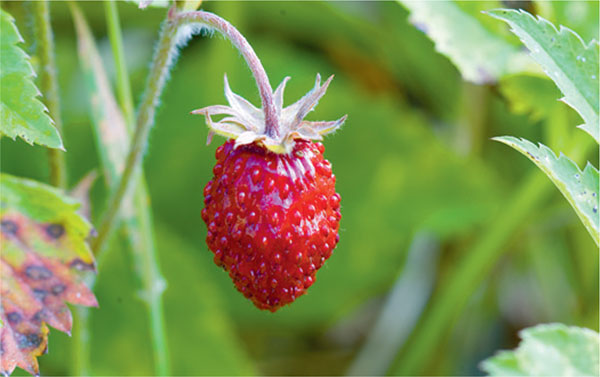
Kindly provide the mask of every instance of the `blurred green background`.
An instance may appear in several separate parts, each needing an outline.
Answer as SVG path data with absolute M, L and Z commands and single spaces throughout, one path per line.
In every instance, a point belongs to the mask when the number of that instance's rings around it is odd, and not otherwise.
M 544 195 L 530 208 L 525 206 L 516 225 L 498 246 L 496 256 L 474 259 L 468 254 L 486 249 L 473 247 L 495 227 L 529 176 L 542 175 L 532 163 L 513 150 L 489 138 L 500 135 L 515 135 L 546 143 L 559 151 L 564 141 L 551 138 L 557 128 L 577 138 L 578 115 L 557 99 L 561 96 L 551 81 L 537 76 L 509 75 L 497 83 L 479 86 L 463 81 L 459 72 L 409 20 L 408 12 L 397 2 L 208 2 L 201 7 L 227 19 L 246 36 L 262 61 L 274 87 L 289 74 L 285 103 L 292 103 L 312 87 L 316 73 L 336 75 L 326 95 L 308 120 L 330 120 L 349 114 L 343 129 L 325 140 L 326 156 L 332 163 L 343 205 L 339 244 L 306 296 L 273 314 L 260 311 L 235 290 L 227 274 L 215 266 L 205 243 L 206 228 L 200 217 L 203 187 L 211 177 L 215 149 L 225 140 L 217 138 L 207 147 L 204 118 L 188 114 L 193 109 L 225 102 L 222 77 L 226 72 L 233 90 L 258 105 L 260 100 L 252 76 L 237 51 L 221 37 L 195 36 L 182 51 L 164 92 L 144 161 L 161 264 L 167 283 L 165 309 L 173 375 L 285 375 L 394 374 L 482 374 L 476 364 L 499 349 L 516 347 L 518 330 L 538 323 L 558 322 L 598 329 L 598 251 L 593 242 L 560 192 L 546 178 Z M 120 237 L 114 238 L 94 289 L 101 307 L 90 311 L 91 373 L 101 375 L 148 375 L 153 373 L 147 313 L 137 297 L 129 253 Z M 72 19 L 65 2 L 51 2 L 56 43 L 67 161 L 71 186 L 100 164 L 91 125 L 89 97 L 80 67 Z M 126 55 L 136 101 L 140 96 L 165 8 L 138 9 L 133 3 L 119 3 Z M 575 29 L 587 41 L 598 36 L 598 2 L 509 3 L 481 2 L 457 4 L 466 11 L 518 5 Z M 2 172 L 48 181 L 47 155 L 44 149 L 4 138 L 0 140 Z M 49 354 L 39 358 L 43 375 L 69 375 L 74 369 L 75 341 L 53 329 L 49 341 Z M 426 348 L 427 361 L 400 365 L 422 337 L 431 337 L 427 315 L 436 304 L 451 310 L 455 302 L 459 310 L 442 322 L 443 334 Z M 114 81 L 114 68 L 102 4 L 89 1 L 80 3 L 96 38 L 106 68 Z M 92 189 L 93 217 L 96 221 L 107 195 L 101 178 Z M 487 27 L 503 32 L 510 44 L 521 46 L 500 21 L 475 13 Z M 463 278 L 462 270 L 470 273 L 457 297 L 442 297 L 444 286 Z M 597 149 L 585 159 L 598 162 Z

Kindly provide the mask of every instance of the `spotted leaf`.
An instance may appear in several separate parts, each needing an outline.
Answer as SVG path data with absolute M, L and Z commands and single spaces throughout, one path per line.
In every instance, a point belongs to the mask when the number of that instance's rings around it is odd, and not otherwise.
M 96 298 L 84 283 L 87 274 L 95 272 L 95 262 L 85 239 L 90 234 L 91 226 L 82 216 L 76 213 L 79 204 L 56 189 L 37 182 L 0 173 L 0 190 L 2 194 L 0 201 L 0 296 L 0 317 L 1 321 L 0 336 L 1 374 L 8 375 L 18 366 L 33 374 L 40 374 L 36 357 L 46 352 L 47 346 L 48 325 L 69 334 L 72 326 L 72 316 L 65 302 L 88 306 L 97 306 Z

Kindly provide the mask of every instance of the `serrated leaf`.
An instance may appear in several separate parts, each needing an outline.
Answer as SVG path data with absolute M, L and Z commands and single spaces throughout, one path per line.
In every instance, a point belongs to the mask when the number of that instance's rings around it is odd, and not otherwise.
M 435 44 L 436 50 L 449 58 L 460 71 L 464 79 L 479 84 L 495 82 L 498 78 L 507 73 L 513 73 L 529 69 L 529 60 L 525 54 L 499 36 L 494 34 L 483 26 L 477 19 L 467 14 L 455 3 L 451 1 L 421 1 L 397 0 L 411 12 L 410 21 L 419 29 L 426 33 Z
M 552 150 L 542 144 L 536 145 L 527 140 L 508 136 L 493 138 L 514 148 L 532 160 L 554 183 L 569 202 L 596 243 L 600 244 L 599 224 L 600 220 L 598 213 L 599 199 L 599 171 L 588 162 L 583 171 L 571 160 L 562 153 L 557 157 Z
M 599 334 L 589 329 L 557 324 L 544 324 L 522 330 L 519 336 L 523 339 L 515 351 L 503 351 L 481 363 L 481 368 L 491 376 L 598 376 L 600 372 L 599 367 Z
M 600 11 L 600 3 L 596 1 L 558 1 L 534 0 L 533 2 L 536 12 L 536 14 L 556 24 L 568 25 L 585 40 L 590 40 L 594 38 L 598 38 L 599 32 L 599 20 L 598 16 Z
M 536 18 L 523 10 L 495 10 L 488 13 L 492 16 L 506 22 L 511 26 L 511 30 L 518 36 L 530 51 L 533 58 L 556 84 L 564 95 L 563 101 L 576 110 L 583 119 L 585 123 L 579 127 L 589 133 L 600 144 L 599 101 L 599 60 L 600 46 L 598 42 L 593 40 L 586 45 L 582 39 L 569 28 L 562 26 L 557 30 L 553 24 L 540 17 Z
M 4 326 L 0 329 L 1 361 L 1 373 L 10 374 L 17 365 L 33 374 L 39 374 L 37 358 L 46 351 L 48 329 L 46 324 L 69 334 L 72 324 L 72 316 L 65 302 L 88 306 L 97 306 L 96 298 L 84 283 L 85 276 L 96 269 L 93 257 L 85 241 L 92 227 L 83 217 L 76 213 L 79 204 L 52 187 L 33 181 L 0 173 L 0 237 L 1 287 L 0 316 Z
M 35 75 L 28 56 L 17 44 L 24 42 L 15 24 L 14 18 L 4 10 L 0 9 L 0 75 L 0 135 L 5 135 L 13 139 L 18 136 L 31 145 L 35 143 L 52 148 L 64 149 L 60 135 L 48 113 L 46 108 L 37 97 L 41 94 L 32 80 Z

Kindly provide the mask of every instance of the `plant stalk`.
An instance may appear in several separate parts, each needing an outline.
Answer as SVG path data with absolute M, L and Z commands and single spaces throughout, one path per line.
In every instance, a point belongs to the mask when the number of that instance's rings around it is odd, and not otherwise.
M 265 70 L 253 49 L 244 36 L 233 26 L 229 22 L 218 16 L 212 13 L 203 11 L 190 11 L 177 14 L 172 19 L 180 24 L 189 23 L 199 23 L 203 25 L 217 30 L 230 41 L 243 56 L 254 77 L 261 96 L 262 108 L 265 115 L 265 119 L 266 131 L 269 136 L 276 138 L 280 136 L 279 124 L 273 97 L 273 91 Z
M 40 85 L 44 102 L 48 108 L 50 116 L 54 121 L 54 124 L 60 135 L 64 137 L 62 127 L 62 121 L 60 111 L 60 100 L 58 87 L 57 72 L 54 52 L 55 48 L 51 25 L 49 5 L 47 0 L 35 1 L 34 8 L 36 31 L 36 37 L 38 50 L 37 54 L 40 60 L 41 73 L 40 76 Z M 50 183 L 55 187 L 65 188 L 67 184 L 67 176 L 64 152 L 58 149 L 48 148 L 50 172 Z
M 135 121 L 135 117 L 133 101 L 131 91 L 130 82 L 125 59 L 124 52 L 122 35 L 117 6 L 115 0 L 108 0 L 104 2 L 108 29 L 108 34 L 114 58 L 117 77 L 117 93 L 120 105 L 122 111 L 128 127 L 131 130 Z
M 134 190 L 127 195 L 124 200 L 127 211 L 121 211 L 123 232 L 133 257 L 133 266 L 141 288 L 140 296 L 147 308 L 149 316 L 155 374 L 163 376 L 170 375 L 170 363 L 162 298 L 166 283 L 161 273 L 159 259 L 155 248 L 154 228 L 145 179 L 141 169 L 134 174 L 134 181 L 138 181 Z M 121 109 L 125 119 L 125 125 L 129 134 L 133 133 L 134 121 L 134 109 L 129 78 L 126 63 L 119 15 L 117 6 L 114 0 L 105 2 L 106 17 L 114 60 L 117 73 L 117 90 Z
M 116 189 L 109 199 L 108 207 L 101 221 L 98 232 L 98 236 L 92 244 L 92 249 L 96 254 L 100 251 L 115 225 L 117 216 L 124 197 L 134 183 L 136 176 L 134 172 L 141 168 L 142 158 L 150 130 L 154 122 L 154 118 L 159 99 L 165 84 L 171 64 L 175 60 L 178 24 L 168 19 L 163 24 L 155 52 L 147 83 L 139 109 L 134 132 L 124 169 Z

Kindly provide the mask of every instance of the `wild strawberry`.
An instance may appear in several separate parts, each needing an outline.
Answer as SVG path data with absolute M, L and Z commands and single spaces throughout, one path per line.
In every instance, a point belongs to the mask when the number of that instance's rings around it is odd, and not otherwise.
M 321 86 L 318 74 L 314 88 L 299 101 L 283 109 L 283 92 L 288 78 L 284 79 L 273 95 L 276 113 L 275 125 L 268 126 L 264 112 L 232 92 L 225 76 L 225 94 L 230 106 L 211 106 L 192 112 L 205 115 L 209 129 L 209 141 L 214 133 L 231 138 L 216 150 L 217 162 L 213 170 L 214 176 L 204 189 L 205 207 L 202 211 L 202 217 L 208 228 L 207 243 L 214 256 L 214 261 L 228 272 L 238 290 L 259 308 L 274 311 L 292 302 L 314 283 L 316 272 L 331 255 L 339 240 L 340 196 L 335 191 L 335 179 L 329 162 L 323 158 L 324 146 L 311 140 L 321 140 L 323 135 L 335 131 L 347 117 L 332 122 L 311 122 L 303 120 L 304 116 L 313 109 L 328 87 L 332 76 Z M 226 115 L 219 121 L 212 121 L 212 115 Z

